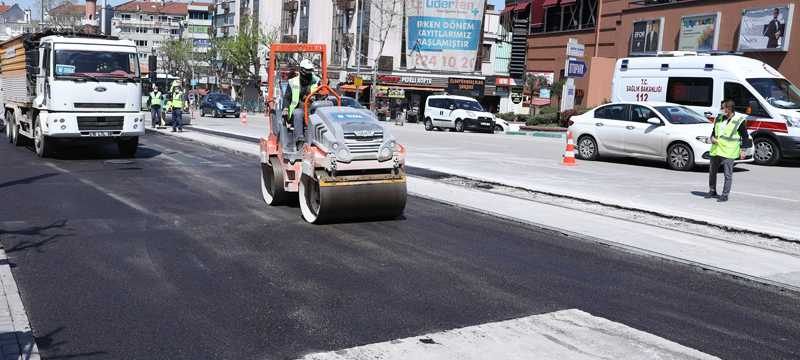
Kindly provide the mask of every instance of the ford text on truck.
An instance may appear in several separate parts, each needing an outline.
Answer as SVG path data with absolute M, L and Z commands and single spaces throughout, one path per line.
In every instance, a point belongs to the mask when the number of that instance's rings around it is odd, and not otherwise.
M 754 162 L 764 165 L 774 165 L 784 158 L 800 158 L 800 90 L 772 67 L 758 60 L 736 55 L 714 55 L 677 52 L 660 56 L 624 58 L 617 61 L 612 86 L 612 101 L 667 102 L 681 104 L 709 117 L 718 114 L 722 99 L 731 98 L 736 102 L 736 111 L 748 115 L 748 126 L 754 141 Z
M 42 157 L 52 155 L 56 142 L 73 141 L 115 141 L 121 153 L 128 157 L 135 155 L 139 137 L 145 133 L 141 107 L 141 90 L 138 58 L 135 45 L 132 41 L 84 34 L 62 34 L 50 32 L 24 34 L 0 44 L 0 99 L 6 134 L 10 142 L 21 145 L 32 141 L 37 154 Z

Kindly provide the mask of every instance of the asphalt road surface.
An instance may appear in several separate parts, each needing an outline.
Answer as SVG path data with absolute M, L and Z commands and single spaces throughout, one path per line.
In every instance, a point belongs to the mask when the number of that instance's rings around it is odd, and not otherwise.
M 7 252 L 40 349 L 46 358 L 131 359 L 283 359 L 454 328 L 574 308 L 645 331 L 706 353 L 729 359 L 800 358 L 800 298 L 656 259 L 627 254 L 586 241 L 413 197 L 409 201 L 404 220 L 314 226 L 304 223 L 296 207 L 266 208 L 259 196 L 257 159 L 166 136 L 144 137 L 138 157 L 130 162 L 116 158 L 115 146 L 71 149 L 68 158 L 40 160 L 30 150 L 0 143 L 0 239 Z

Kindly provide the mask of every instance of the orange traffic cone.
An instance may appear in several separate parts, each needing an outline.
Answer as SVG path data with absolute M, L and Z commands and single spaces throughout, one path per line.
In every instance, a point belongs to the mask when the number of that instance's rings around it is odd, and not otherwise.
M 247 125 L 247 114 L 246 112 L 242 112 L 240 115 L 240 120 L 242 124 L 243 125 Z
M 565 151 L 563 157 L 562 161 L 562 165 L 569 166 L 575 166 L 576 162 L 574 152 L 574 143 L 572 134 L 569 130 L 567 133 L 567 142 Z

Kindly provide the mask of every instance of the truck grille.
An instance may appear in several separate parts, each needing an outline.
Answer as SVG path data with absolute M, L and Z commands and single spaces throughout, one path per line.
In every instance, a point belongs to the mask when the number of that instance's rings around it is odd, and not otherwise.
M 355 155 L 373 154 L 377 154 L 383 141 L 383 133 L 379 131 L 380 132 L 375 132 L 369 136 L 359 136 L 352 132 L 346 132 L 344 136 L 346 144 L 351 153 Z
M 79 131 L 94 130 L 122 130 L 124 122 L 124 117 L 110 117 L 77 117 Z
M 126 104 L 122 103 L 74 103 L 74 107 L 77 108 L 103 108 L 124 109 Z
M 345 140 L 349 142 L 351 141 L 355 141 L 359 142 L 368 141 L 382 140 L 383 136 L 382 131 L 376 131 L 370 136 L 359 136 L 354 132 L 345 132 L 344 135 Z

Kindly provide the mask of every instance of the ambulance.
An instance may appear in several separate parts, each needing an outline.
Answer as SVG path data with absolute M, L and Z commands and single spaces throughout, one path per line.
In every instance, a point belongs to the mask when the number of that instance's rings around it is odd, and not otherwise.
M 612 101 L 667 102 L 684 105 L 711 119 L 719 113 L 721 100 L 731 97 L 736 103 L 735 111 L 748 115 L 747 125 L 754 142 L 754 162 L 763 165 L 774 165 L 786 158 L 800 158 L 800 90 L 774 68 L 758 60 L 732 54 L 700 54 L 692 52 L 664 52 L 657 56 L 622 58 L 617 61 L 612 82 Z

